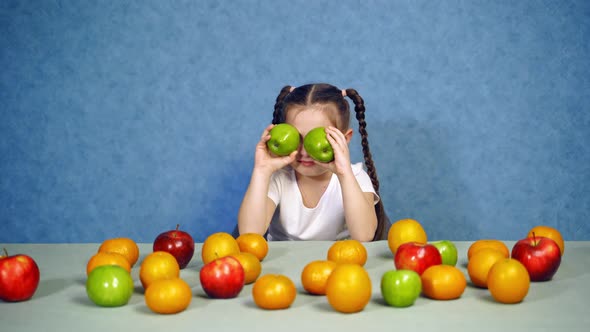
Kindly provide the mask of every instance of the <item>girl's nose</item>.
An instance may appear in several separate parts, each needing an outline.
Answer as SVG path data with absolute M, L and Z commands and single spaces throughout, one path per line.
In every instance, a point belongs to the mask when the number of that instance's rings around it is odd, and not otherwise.
M 298 155 L 305 157 L 308 157 L 309 155 L 305 149 L 302 143 L 301 143 L 298 148 Z

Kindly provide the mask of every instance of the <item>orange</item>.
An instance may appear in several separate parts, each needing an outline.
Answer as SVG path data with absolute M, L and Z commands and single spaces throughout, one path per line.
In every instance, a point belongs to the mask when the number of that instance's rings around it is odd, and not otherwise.
M 365 246 L 361 242 L 351 239 L 346 240 L 342 240 L 334 242 L 328 251 L 327 255 L 327 259 L 334 262 L 339 263 L 350 263 L 357 264 L 362 266 L 366 263 L 367 259 L 367 252 Z
M 122 237 L 120 238 L 114 238 L 105 240 L 99 247 L 98 252 L 111 252 L 118 253 L 124 256 L 129 261 L 131 268 L 135 265 L 138 260 L 139 256 L 139 250 L 138 246 L 135 241 L 129 238 Z
M 98 252 L 89 259 L 86 269 L 87 275 L 95 268 L 99 266 L 106 265 L 118 265 L 122 267 L 129 272 L 132 270 L 130 264 L 125 257 L 117 253 Z
M 552 227 L 548 226 L 539 225 L 532 228 L 528 233 L 527 237 L 533 237 L 533 234 L 538 237 L 546 237 L 551 239 L 555 241 L 559 247 L 562 255 L 563 255 L 565 249 L 564 242 L 563 238 L 560 232 L 556 229 Z
M 349 264 L 346 263 L 337 265 L 328 278 L 326 288 L 326 296 L 329 303 L 335 310 L 344 313 L 355 313 L 363 310 L 370 300 L 372 289 L 371 281 L 368 272 L 361 266 L 357 264 Z
M 470 277 L 471 281 L 475 286 L 483 288 L 487 288 L 487 280 L 489 271 L 494 264 L 499 261 L 506 258 L 503 253 L 495 249 L 489 248 L 484 248 L 477 251 L 471 258 L 468 262 L 467 268 L 469 277 Z
M 260 277 L 254 284 L 252 291 L 252 296 L 255 303 L 260 308 L 269 310 L 284 309 L 288 308 L 294 301 L 296 297 L 296 288 L 291 279 L 283 275 L 266 274 Z
M 427 243 L 427 236 L 425 231 L 419 222 L 413 219 L 402 219 L 397 221 L 392 224 L 388 233 L 388 243 L 390 250 L 394 255 L 398 248 L 402 244 L 408 242 Z
M 238 244 L 235 238 L 231 234 L 223 232 L 217 232 L 219 233 L 214 233 L 208 236 L 204 242 L 201 251 L 202 258 L 204 265 L 216 259 L 227 256 L 240 253 L 240 249 Z
M 456 267 L 448 265 L 435 265 L 426 269 L 421 276 L 423 294 L 431 299 L 440 300 L 450 300 L 458 298 L 463 294 L 467 283 L 464 274 Z
M 192 296 L 192 292 L 190 286 L 183 280 L 179 278 L 172 279 L 163 279 L 154 281 L 147 289 L 145 292 L 145 304 L 154 312 L 162 314 L 174 314 L 185 310 L 191 302 Z
M 180 269 L 177 261 L 173 255 L 167 252 L 161 251 L 157 251 L 148 255 L 141 263 L 139 276 L 143 287 L 145 289 L 149 288 L 149 285 L 157 280 L 178 278 L 180 274 Z
M 501 303 L 511 304 L 521 302 L 527 295 L 530 285 L 530 280 L 528 272 L 522 263 L 521 263 L 515 259 L 510 258 L 506 259 L 503 259 L 492 266 L 489 272 L 488 279 L 488 288 L 493 298 L 497 301 Z
M 247 284 L 253 283 L 259 276 L 261 272 L 262 268 L 261 262 L 258 259 L 254 254 L 246 252 L 241 252 L 241 253 L 230 255 L 237 259 L 243 267 L 245 275 L 244 283 Z
M 307 264 L 302 271 L 301 276 L 301 282 L 303 287 L 308 293 L 316 295 L 325 295 L 326 289 L 327 281 L 330 275 L 337 265 L 337 263 L 333 261 L 325 260 L 316 260 L 318 261 L 313 261 Z
M 254 254 L 261 262 L 266 256 L 268 252 L 268 244 L 266 240 L 262 235 L 255 233 L 245 233 L 238 236 L 236 240 L 238 244 L 239 248 L 241 252 L 246 252 Z
M 480 239 L 471 244 L 467 252 L 468 260 L 470 260 L 474 253 L 481 249 L 486 248 L 490 248 L 495 249 L 499 251 L 503 254 L 505 258 L 510 258 L 510 252 L 508 248 L 502 241 L 495 239 Z

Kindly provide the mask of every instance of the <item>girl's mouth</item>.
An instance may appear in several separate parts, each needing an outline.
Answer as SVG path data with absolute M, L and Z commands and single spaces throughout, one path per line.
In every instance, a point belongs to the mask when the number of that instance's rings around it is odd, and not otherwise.
M 299 162 L 302 166 L 309 167 L 314 166 L 315 164 L 315 162 L 310 160 L 300 160 Z

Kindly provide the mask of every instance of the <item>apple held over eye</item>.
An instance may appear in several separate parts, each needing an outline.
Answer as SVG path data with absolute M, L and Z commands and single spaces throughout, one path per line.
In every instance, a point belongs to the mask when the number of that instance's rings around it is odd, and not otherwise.
M 325 127 L 317 127 L 308 132 L 305 137 L 303 143 L 306 151 L 313 159 L 323 163 L 331 162 L 334 158 L 334 152 L 332 147 L 327 138 Z
M 392 270 L 384 273 L 382 277 L 380 286 L 382 295 L 386 303 L 391 306 L 398 307 L 407 307 L 413 305 L 415 301 L 419 296 L 422 289 L 420 276 L 414 270 Z
M 436 247 L 441 255 L 442 260 L 442 264 L 445 265 L 455 266 L 457 262 L 458 258 L 458 253 L 457 249 L 455 245 L 452 241 L 446 240 L 442 240 L 436 242 L 430 243 Z
M 414 242 L 408 242 L 399 246 L 394 257 L 394 262 L 396 269 L 400 270 L 405 269 L 412 270 L 420 275 L 430 266 L 442 264 L 442 259 L 437 247 L 431 244 L 426 244 Z
M 117 265 L 103 265 L 93 269 L 88 276 L 86 283 L 86 289 L 87 295 L 91 301 L 100 306 L 107 307 L 114 307 L 126 305 L 133 294 L 134 288 L 134 282 L 129 272 L 123 268 Z
M 34 294 L 38 286 L 40 278 L 40 271 L 35 261 L 29 255 L 20 254 L 9 256 L 4 248 L 4 256 L 0 256 L 0 297 L 3 301 L 12 302 L 25 301 L 30 299 Z
M 517 241 L 512 249 L 511 257 L 522 263 L 528 271 L 531 281 L 546 281 L 551 279 L 557 271 L 561 262 L 561 251 L 557 243 L 553 240 L 549 238 L 533 236 Z
M 192 237 L 189 233 L 179 230 L 179 225 L 177 225 L 175 230 L 166 231 L 158 235 L 153 244 L 153 251 L 164 251 L 173 255 L 179 264 L 180 270 L 186 267 L 194 255 L 194 241 Z
M 286 123 L 282 123 L 276 125 L 271 129 L 269 133 L 271 137 L 267 144 L 268 149 L 274 154 L 278 156 L 286 156 L 290 154 L 294 151 L 298 149 L 300 142 L 300 135 L 297 129 L 293 126 Z
M 230 256 L 226 256 L 212 261 L 203 266 L 200 271 L 200 279 L 201 285 L 206 294 L 211 298 L 227 299 L 236 297 L 241 291 L 244 285 L 245 279 L 245 273 L 243 268 L 239 261 L 235 258 Z

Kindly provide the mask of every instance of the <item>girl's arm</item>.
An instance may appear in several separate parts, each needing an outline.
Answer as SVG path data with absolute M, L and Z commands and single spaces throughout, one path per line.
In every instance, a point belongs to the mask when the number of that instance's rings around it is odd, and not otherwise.
M 366 193 L 362 191 L 351 168 L 348 144 L 352 136 L 352 130 L 348 130 L 345 134 L 333 126 L 326 128 L 327 139 L 331 144 L 334 151 L 335 159 L 328 166 L 337 176 L 341 185 L 345 219 L 351 238 L 364 242 L 373 240 L 378 223 L 374 205 L 374 198 L 373 193 Z
M 351 238 L 365 242 L 371 241 L 374 237 L 377 226 L 377 218 L 374 205 L 374 194 L 362 191 L 355 176 L 352 171 L 337 176 L 341 184 L 345 219 Z
M 257 233 L 263 236 L 270 223 L 271 219 L 276 207 L 273 201 L 267 196 L 270 178 L 270 174 L 265 174 L 265 172 L 254 169 L 249 185 L 239 210 L 238 217 L 238 226 L 240 234 L 251 233 Z
M 255 162 L 249 186 L 244 197 L 238 213 L 238 228 L 240 234 L 251 233 L 257 233 L 263 236 L 266 231 L 276 208 L 275 204 L 268 196 L 268 192 L 271 175 L 277 170 L 282 168 L 295 160 L 296 151 L 289 156 L 281 157 L 272 156 L 269 152 L 266 144 L 270 137 L 269 131 L 275 126 L 270 124 L 264 131 L 259 142 L 256 144 Z

